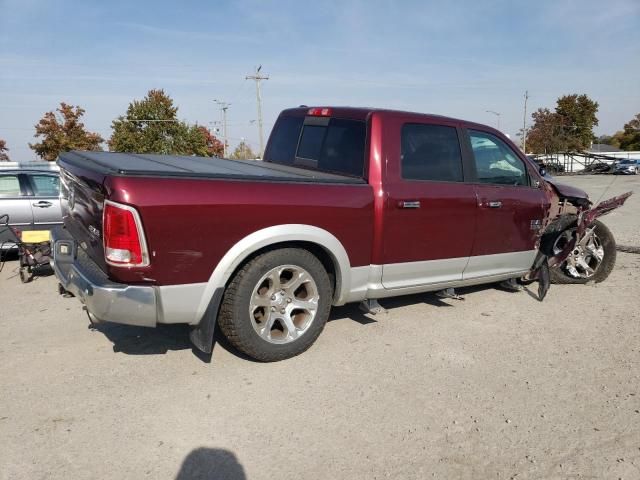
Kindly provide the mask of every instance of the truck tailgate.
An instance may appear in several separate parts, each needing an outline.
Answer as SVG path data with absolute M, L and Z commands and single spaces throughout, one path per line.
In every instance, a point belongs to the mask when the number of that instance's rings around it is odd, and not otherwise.
M 102 270 L 106 271 L 106 267 L 101 233 L 102 227 L 102 214 L 105 197 L 105 192 L 102 182 L 104 178 L 87 176 L 78 171 L 72 171 L 62 166 L 60 170 L 61 188 L 61 207 L 65 227 L 77 242 L 79 248 L 83 249 L 86 253 Z

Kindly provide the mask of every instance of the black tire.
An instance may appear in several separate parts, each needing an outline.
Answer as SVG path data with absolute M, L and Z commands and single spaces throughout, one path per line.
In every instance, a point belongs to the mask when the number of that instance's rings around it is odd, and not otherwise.
M 33 279 L 33 275 L 25 268 L 20 268 L 19 271 L 19 276 L 22 283 L 29 283 Z
M 291 358 L 307 350 L 315 341 L 322 331 L 327 321 L 332 301 L 332 289 L 329 277 L 322 263 L 307 250 L 295 248 L 285 248 L 266 252 L 257 256 L 240 268 L 227 287 L 223 298 L 218 321 L 220 329 L 233 346 L 253 359 L 264 362 L 271 362 Z M 319 297 L 316 314 L 308 328 L 302 335 L 288 343 L 280 344 L 270 343 L 259 335 L 254 328 L 253 320 L 249 314 L 250 299 L 259 281 L 269 271 L 282 265 L 293 265 L 301 267 L 310 274 L 317 287 Z
M 550 269 L 550 278 L 552 283 L 559 284 L 585 284 L 591 281 L 598 283 L 606 280 L 614 268 L 616 260 L 616 242 L 610 230 L 601 222 L 597 220 L 592 224 L 595 225 L 595 233 L 598 237 L 602 245 L 604 251 L 604 255 L 603 259 L 596 269 L 594 275 L 589 278 L 577 278 L 572 276 L 565 272 L 564 268 L 564 264 L 558 266 Z

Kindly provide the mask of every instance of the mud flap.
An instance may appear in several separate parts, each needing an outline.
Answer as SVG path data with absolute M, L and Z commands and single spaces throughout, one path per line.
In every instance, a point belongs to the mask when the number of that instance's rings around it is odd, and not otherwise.
M 212 353 L 213 347 L 213 342 L 218 313 L 224 290 L 220 288 L 215 291 L 209 306 L 199 324 L 191 326 L 189 334 L 190 339 L 195 348 L 204 353 L 208 354 Z
M 528 276 L 529 279 L 538 281 L 538 300 L 543 301 L 550 287 L 549 258 L 541 252 L 538 252 L 536 259 L 529 275 Z

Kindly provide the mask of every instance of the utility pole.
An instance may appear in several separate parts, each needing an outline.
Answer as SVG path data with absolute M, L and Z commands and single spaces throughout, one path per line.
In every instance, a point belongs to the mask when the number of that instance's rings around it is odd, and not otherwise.
M 527 108 L 527 102 L 529 97 L 528 94 L 528 90 L 526 90 L 524 96 L 524 105 L 523 126 L 523 151 L 526 155 L 526 144 L 527 132 L 526 128 Z
M 226 158 L 227 156 L 227 110 L 231 104 L 220 100 L 214 99 L 213 101 L 220 106 L 222 112 L 223 120 L 222 118 L 223 124 L 223 157 Z
M 256 68 L 254 75 L 250 75 L 245 77 L 246 80 L 253 80 L 256 82 L 257 104 L 259 137 L 260 147 L 259 156 L 261 160 L 264 152 L 263 125 L 262 110 L 262 104 L 261 89 L 260 82 L 263 80 L 267 80 L 270 78 L 267 76 L 260 75 L 260 71 L 262 67 L 261 65 Z

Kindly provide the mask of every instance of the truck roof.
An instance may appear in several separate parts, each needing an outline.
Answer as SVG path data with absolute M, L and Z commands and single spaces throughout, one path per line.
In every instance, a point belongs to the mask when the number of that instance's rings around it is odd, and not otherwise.
M 474 122 L 436 114 L 415 112 L 390 109 L 367 107 L 333 106 L 302 106 L 283 110 L 281 115 L 298 116 L 304 116 L 308 114 L 309 109 L 322 109 L 326 108 L 331 109 L 331 116 L 346 118 L 350 118 L 356 120 L 366 120 L 370 114 L 375 113 L 416 117 L 421 117 L 427 119 L 434 119 L 445 120 L 449 122 L 462 122 L 466 124 L 474 124 Z

